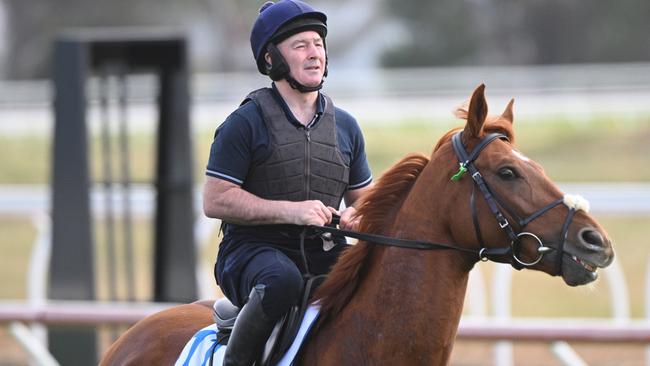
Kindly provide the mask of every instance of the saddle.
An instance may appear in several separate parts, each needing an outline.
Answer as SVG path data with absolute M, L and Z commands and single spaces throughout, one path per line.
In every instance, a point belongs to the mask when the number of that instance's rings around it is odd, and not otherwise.
M 292 306 L 288 312 L 279 320 L 267 341 L 265 348 L 260 360 L 255 363 L 256 366 L 268 366 L 277 364 L 290 347 L 299 329 L 306 310 L 309 304 L 309 299 L 313 291 L 326 277 L 326 275 L 310 276 L 305 280 L 299 303 Z M 214 309 L 213 316 L 218 329 L 217 338 L 218 344 L 226 345 L 231 333 L 238 315 L 241 309 L 232 304 L 226 297 L 215 301 L 213 308 Z

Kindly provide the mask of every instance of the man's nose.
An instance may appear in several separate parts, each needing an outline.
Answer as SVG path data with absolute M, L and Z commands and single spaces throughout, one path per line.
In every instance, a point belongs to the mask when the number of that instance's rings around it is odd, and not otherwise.
M 308 47 L 308 55 L 310 58 L 317 57 L 318 55 L 318 47 L 314 44 L 310 44 L 306 47 Z

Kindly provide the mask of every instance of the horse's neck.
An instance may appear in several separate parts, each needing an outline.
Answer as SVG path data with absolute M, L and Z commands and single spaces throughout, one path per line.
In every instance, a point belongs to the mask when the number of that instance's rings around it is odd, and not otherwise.
M 453 250 L 442 250 L 426 251 L 393 247 L 374 249 L 366 274 L 355 295 L 339 316 L 331 321 L 317 337 L 336 339 L 343 335 L 346 346 L 329 345 L 327 350 L 339 355 L 341 361 L 354 363 L 354 357 L 362 357 L 358 360 L 372 365 L 375 360 L 379 364 L 445 364 L 449 357 L 462 311 L 469 271 L 473 264 L 465 255 Z M 437 211 L 444 208 L 428 207 L 423 211 L 421 205 L 426 205 L 416 184 L 395 219 L 393 227 L 388 234 L 411 239 L 421 239 L 447 243 L 452 242 Z M 363 350 L 363 355 L 359 355 L 359 350 Z
M 372 272 L 367 278 L 373 278 L 373 284 L 364 284 L 368 289 L 365 294 L 367 299 L 384 317 L 382 321 L 368 325 L 376 327 L 378 331 L 391 331 L 397 338 L 393 341 L 413 347 L 417 344 L 423 348 L 418 351 L 451 348 L 462 311 L 468 276 L 468 271 L 458 266 L 458 253 L 447 251 L 426 252 L 406 249 L 388 248 Z M 414 336 L 403 337 L 409 334 Z
M 377 332 L 388 331 L 394 338 L 391 342 L 402 349 L 403 354 L 394 361 L 402 362 L 407 353 L 417 358 L 403 364 L 445 364 L 449 358 L 462 312 L 469 272 L 472 266 L 464 254 L 451 250 L 438 250 L 428 251 L 394 248 L 387 248 L 371 271 L 376 272 L 375 276 L 369 274 L 375 284 L 363 284 L 370 287 L 366 298 L 378 312 L 384 312 L 383 321 L 368 325 Z M 427 218 L 436 217 L 435 209 L 430 207 L 424 211 L 415 205 L 408 209 L 403 210 L 395 222 L 393 235 L 414 239 L 422 239 L 451 244 L 451 238 L 447 235 L 439 220 L 422 220 L 422 213 L 426 211 Z M 413 203 L 406 200 L 404 207 Z M 423 202 L 421 198 L 414 199 Z
M 459 270 L 456 264 L 458 253 L 447 251 L 424 252 L 417 250 L 391 247 L 377 249 L 372 265 L 354 297 L 337 317 L 328 323 L 314 338 L 315 352 L 308 352 L 305 364 L 345 365 L 378 364 L 403 365 L 443 365 L 448 362 L 461 314 L 468 276 L 468 271 Z

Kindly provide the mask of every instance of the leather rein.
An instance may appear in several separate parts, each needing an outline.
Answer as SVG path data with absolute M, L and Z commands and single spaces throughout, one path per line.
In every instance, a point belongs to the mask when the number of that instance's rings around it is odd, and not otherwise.
M 487 134 L 469 154 L 462 143 L 462 131 L 453 135 L 452 142 L 459 164 L 459 171 L 450 179 L 457 182 L 468 172 L 471 176 L 474 183 L 470 199 L 472 218 L 476 236 L 479 243 L 479 249 L 464 248 L 456 245 L 417 240 L 405 239 L 387 236 L 340 229 L 332 226 L 338 226 L 339 216 L 334 217 L 331 226 L 321 226 L 311 225 L 307 227 L 318 235 L 327 233 L 344 236 L 376 244 L 423 250 L 456 250 L 477 255 L 480 261 L 492 260 L 496 262 L 499 257 L 508 256 L 512 258 L 511 265 L 516 269 L 533 266 L 540 262 L 545 254 L 552 251 L 558 251 L 555 264 L 557 274 L 561 274 L 564 245 L 570 224 L 576 211 L 575 207 L 570 207 L 562 229 L 558 248 L 546 246 L 538 236 L 533 233 L 525 231 L 516 232 L 504 214 L 502 209 L 506 211 L 522 230 L 528 224 L 556 206 L 564 203 L 564 197 L 552 202 L 525 218 L 520 218 L 493 193 L 474 163 L 483 149 L 497 139 L 509 141 L 506 135 L 498 133 Z M 484 242 L 478 218 L 475 195 L 476 188 L 478 188 L 501 229 L 506 233 L 511 242 L 508 247 L 498 248 L 487 248 Z M 526 261 L 518 256 L 522 237 L 530 237 L 537 241 L 537 258 L 531 261 Z

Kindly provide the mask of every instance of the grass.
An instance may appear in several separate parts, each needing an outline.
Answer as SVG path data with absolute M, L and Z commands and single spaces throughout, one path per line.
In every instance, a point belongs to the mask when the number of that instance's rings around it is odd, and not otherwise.
M 563 182 L 578 181 L 650 181 L 650 127 L 650 116 L 634 117 L 619 117 L 601 116 L 596 118 L 578 123 L 564 119 L 543 120 L 533 119 L 516 121 L 517 145 L 527 155 L 542 164 L 552 179 Z M 451 128 L 461 125 L 461 121 L 451 119 L 432 121 L 411 120 L 399 121 L 391 125 L 362 124 L 366 142 L 366 149 L 373 172 L 377 176 L 407 153 L 416 151 L 429 154 L 441 135 Z M 0 136 L 0 184 L 45 184 L 49 182 L 51 157 L 51 143 L 48 137 L 34 136 L 11 138 Z M 130 174 L 134 182 L 151 182 L 154 175 L 156 146 L 154 136 L 141 133 L 131 136 L 129 160 Z M 213 131 L 198 131 L 194 137 L 194 168 L 195 182 L 202 182 L 212 139 Z M 93 181 L 102 178 L 103 162 L 99 159 L 101 147 L 99 138 L 95 137 L 90 140 Z M 119 172 L 117 154 L 115 150 L 111 162 L 114 176 Z M 117 145 L 114 140 L 114 150 Z
M 565 119 L 551 120 L 516 120 L 518 145 L 525 154 L 541 163 L 552 178 L 559 182 L 582 181 L 601 181 L 608 182 L 625 181 L 650 182 L 650 116 L 618 118 L 601 116 L 594 119 L 577 123 Z M 513 277 L 513 314 L 519 316 L 607 316 L 610 312 L 607 294 L 607 282 L 602 280 L 588 288 L 568 288 L 558 279 L 524 270 Z M 440 136 L 450 128 L 460 125 L 460 121 L 451 119 L 440 121 L 404 121 L 390 125 L 363 124 L 369 161 L 376 176 L 409 152 L 418 151 L 429 154 Z M 603 217 L 602 222 L 615 240 L 618 261 L 627 276 L 633 317 L 643 317 L 643 288 L 648 249 L 647 218 Z M 0 217 L 0 247 L 3 253 L 0 257 L 0 298 L 24 298 L 27 266 L 31 249 L 36 233 L 28 217 Z M 44 137 L 33 136 L 10 138 L 0 136 L 0 184 L 47 184 L 49 180 L 50 140 Z M 150 182 L 154 173 L 155 141 L 150 134 L 131 135 L 131 175 L 135 182 Z M 150 265 L 152 232 L 148 222 L 140 222 L 136 229 L 136 243 L 139 266 L 137 287 L 140 294 L 147 295 L 151 281 Z M 194 137 L 194 169 L 196 182 L 202 182 L 203 172 L 212 139 L 213 131 L 200 131 Z M 97 281 L 104 284 L 106 270 L 102 257 L 105 252 L 102 240 L 98 238 L 97 261 L 101 272 Z M 92 170 L 96 181 L 101 175 L 101 161 L 93 157 Z M 210 245 L 202 256 L 210 264 L 216 253 L 215 245 Z M 98 139 L 93 138 L 91 144 L 94 157 L 98 156 L 100 145 Z M 101 286 L 98 290 L 100 297 L 106 297 L 106 288 Z M 102 238 L 102 227 L 98 224 L 97 237 Z M 489 274 L 492 269 L 488 265 L 480 268 Z M 114 160 L 113 170 L 118 170 Z
M 555 121 L 542 126 L 524 125 L 517 130 L 521 137 L 519 145 L 529 156 L 542 164 L 551 178 L 562 182 L 579 181 L 597 181 L 606 182 L 629 181 L 650 181 L 650 169 L 648 169 L 650 156 L 650 116 L 640 120 L 617 119 L 613 117 L 603 117 L 592 123 L 573 124 L 566 120 Z
M 4 136 L 0 135 L 0 184 L 27 184 L 44 183 L 48 181 L 49 173 L 50 142 L 47 137 L 36 135 L 17 138 Z
M 551 178 L 559 182 L 588 181 L 614 182 L 619 181 L 650 181 L 650 150 L 650 116 L 626 119 L 603 116 L 589 121 L 577 124 L 565 119 L 547 120 L 524 120 L 515 122 L 517 145 L 526 155 L 543 165 Z M 363 126 L 367 144 L 367 151 L 374 173 L 382 172 L 407 153 L 414 151 L 430 154 L 438 139 L 447 131 L 453 127 L 461 126 L 460 121 L 450 119 L 433 123 L 422 121 L 407 121 L 391 126 Z
M 0 257 L 0 298 L 22 298 L 26 297 L 27 271 L 32 245 L 36 237 L 36 231 L 31 222 L 28 218 L 8 217 L 0 219 L 0 248 L 2 248 L 2 254 Z

